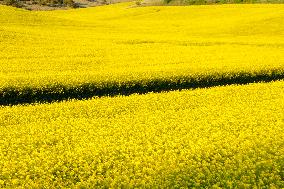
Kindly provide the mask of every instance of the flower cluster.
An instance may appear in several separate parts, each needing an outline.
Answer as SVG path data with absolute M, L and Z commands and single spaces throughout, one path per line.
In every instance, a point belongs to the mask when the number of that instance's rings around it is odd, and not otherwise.
M 1 107 L 0 112 L 0 187 L 49 188 L 94 188 L 98 187 L 113 188 L 129 187 L 156 188 L 176 188 L 187 187 L 206 188 L 210 187 L 235 188 L 284 188 L 283 173 L 283 165 L 284 153 L 283 149 L 284 127 L 283 117 L 284 101 L 283 97 L 284 81 L 279 82 L 236 86 L 217 87 L 209 89 L 186 90 L 182 91 L 155 94 L 120 96 L 113 98 L 107 97 L 81 101 L 77 100 L 48 104 L 37 104 L 25 106 Z
M 283 45 L 283 5 L 240 5 L 173 7 L 151 7 L 129 8 L 130 3 L 84 9 L 59 11 L 33 12 L 4 6 L 0 6 L 0 92 L 1 104 L 33 100 L 51 100 L 61 95 L 63 99 L 82 96 L 87 92 L 89 96 L 100 95 L 111 95 L 115 91 L 120 94 L 129 93 L 155 91 L 154 89 L 165 89 L 188 88 L 198 86 L 213 86 L 221 84 L 255 82 L 253 81 L 277 79 L 284 76 Z
M 283 174 L 284 164 L 283 137 L 284 81 L 253 84 L 242 86 L 236 85 L 193 90 L 175 91 L 166 93 L 96 98 L 89 100 L 72 100 L 53 103 L 10 106 L 0 106 L 0 188 L 187 188 L 284 188 Z M 41 12 L 32 12 L 0 5 L 0 105 L 27 102 L 47 101 L 77 98 L 82 99 L 96 95 L 126 94 L 187 88 L 215 86 L 220 84 L 247 83 L 257 81 L 267 81 L 284 78 L 283 30 L 283 5 L 239 5 L 172 7 L 149 7 L 129 8 L 131 2 L 85 9 Z

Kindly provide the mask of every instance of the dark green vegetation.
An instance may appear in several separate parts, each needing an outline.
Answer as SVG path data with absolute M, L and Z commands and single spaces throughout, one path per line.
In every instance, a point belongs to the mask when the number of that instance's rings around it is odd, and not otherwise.
M 284 79 L 284 70 L 273 70 L 269 71 L 264 71 L 257 73 L 241 72 L 233 74 L 219 74 L 194 76 L 169 78 L 150 80 L 131 81 L 120 83 L 122 82 L 106 82 L 102 84 L 90 83 L 86 83 L 76 86 L 67 86 L 56 84 L 49 86 L 44 86 L 40 88 L 5 88 L 0 91 L 0 105 L 12 105 L 28 103 L 60 101 L 70 99 L 87 99 L 96 96 L 100 97 L 103 96 L 128 95 L 136 93 L 141 94 L 152 92 L 158 92 L 175 90 L 188 89 L 202 88 L 225 85 L 236 84 L 245 84 L 257 82 L 267 82 Z

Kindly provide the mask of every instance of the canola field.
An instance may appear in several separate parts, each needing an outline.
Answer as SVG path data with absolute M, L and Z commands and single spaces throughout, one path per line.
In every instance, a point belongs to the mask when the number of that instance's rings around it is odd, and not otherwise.
M 47 101 L 98 96 L 135 93 L 187 88 L 203 87 L 236 83 L 245 83 L 277 79 L 283 79 L 284 71 L 284 4 L 259 4 L 174 7 L 135 7 L 133 3 L 123 3 L 114 5 L 72 10 L 33 12 L 4 6 L 0 6 L 0 97 L 2 105 L 39 101 Z
M 0 5 L 0 188 L 284 188 L 284 22 L 284 4 L 275 4 L 209 5 L 182 7 L 135 7 L 135 3 L 124 3 L 113 5 L 81 9 L 35 12 Z
M 25 106 L 1 107 L 0 114 L 0 187 L 7 188 L 21 187 L 26 188 L 135 188 L 220 188 L 284 188 L 283 174 L 284 166 L 284 81 L 254 84 L 240 86 L 235 85 L 203 89 L 177 91 L 139 95 L 96 98 L 91 100 L 76 100 L 50 104 L 37 104 Z

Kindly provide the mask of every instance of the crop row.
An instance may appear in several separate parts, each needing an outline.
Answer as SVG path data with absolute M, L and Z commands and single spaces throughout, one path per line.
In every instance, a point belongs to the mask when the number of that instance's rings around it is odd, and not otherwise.
M 0 6 L 0 104 L 12 104 L 41 101 L 47 101 L 107 95 L 139 93 L 187 88 L 204 87 L 236 83 L 243 83 L 274 80 L 283 78 L 284 63 L 283 58 L 283 40 L 284 22 L 283 5 L 232 5 L 210 6 L 172 7 L 145 7 L 133 8 L 130 3 L 84 9 L 59 11 L 33 12 L 4 6 Z
M 224 74 L 217 73 L 213 75 L 198 75 L 178 77 L 162 78 L 154 78 L 147 80 L 117 81 L 113 81 L 93 83 L 86 83 L 71 85 L 65 85 L 56 83 L 43 86 L 36 88 L 37 87 L 9 88 L 3 88 L 0 92 L 0 105 L 11 105 L 40 102 L 49 102 L 66 100 L 71 99 L 86 99 L 94 97 L 122 95 L 128 95 L 136 93 L 141 94 L 152 92 L 156 92 L 176 90 L 186 89 L 205 88 L 216 86 L 234 84 L 244 84 L 258 82 L 269 82 L 284 79 L 284 70 L 266 70 L 258 73 L 249 73 L 244 72 Z
M 108 97 L 79 101 L 75 100 L 66 102 L 47 104 L 37 104 L 25 106 L 0 107 L 0 186 L 6 188 L 14 187 L 35 188 L 54 188 L 65 187 L 80 188 L 84 187 L 91 188 L 99 187 L 104 188 L 132 187 L 151 188 L 175 188 L 188 187 L 205 188 L 209 187 L 236 188 L 284 188 L 283 176 L 284 162 L 283 140 L 284 136 L 283 110 L 284 106 L 284 81 L 254 84 L 240 86 L 230 86 L 154 94 Z

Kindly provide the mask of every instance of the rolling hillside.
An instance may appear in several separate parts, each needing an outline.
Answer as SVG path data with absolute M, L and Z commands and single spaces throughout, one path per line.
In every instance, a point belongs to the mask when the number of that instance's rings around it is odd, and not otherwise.
M 284 188 L 284 41 L 284 5 L 274 4 L 192 6 L 188 7 L 174 6 L 136 7 L 134 2 L 82 9 L 63 10 L 40 12 L 0 6 L 0 188 Z
M 154 91 L 211 86 L 235 83 L 245 83 L 257 81 L 266 81 L 283 78 L 284 61 L 283 56 L 284 43 L 283 38 L 284 16 L 283 5 L 229 5 L 178 7 L 146 7 L 132 8 L 130 3 L 84 9 L 63 11 L 33 12 L 2 6 L 0 13 L 0 49 L 1 76 L 0 89 L 1 104 L 10 104 L 39 101 L 47 101 L 117 94 L 126 94 Z

